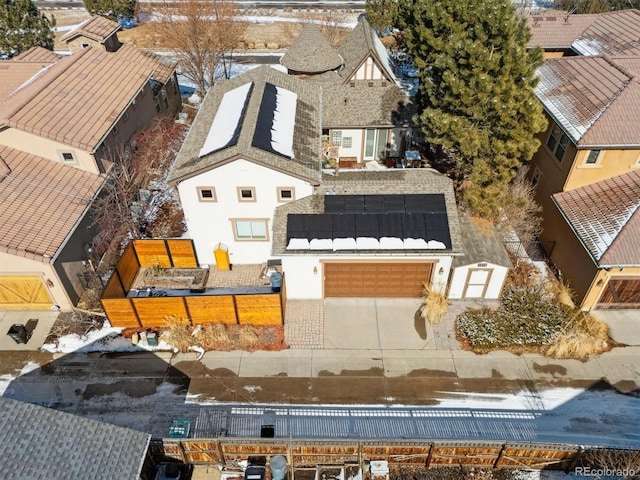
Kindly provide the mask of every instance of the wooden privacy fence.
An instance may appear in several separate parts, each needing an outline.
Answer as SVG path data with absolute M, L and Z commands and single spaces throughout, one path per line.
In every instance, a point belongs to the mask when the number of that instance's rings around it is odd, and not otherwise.
M 174 239 L 170 240 L 133 240 L 125 249 L 113 273 L 107 282 L 102 294 L 101 301 L 103 308 L 112 326 L 138 328 L 156 328 L 165 327 L 167 317 L 186 320 L 193 325 L 226 324 L 253 325 L 283 325 L 286 300 L 285 278 L 283 274 L 282 286 L 279 292 L 251 294 L 216 294 L 214 290 L 209 294 L 190 295 L 188 288 L 183 296 L 153 297 L 126 297 L 141 268 L 197 268 L 198 264 L 192 240 Z
M 361 441 L 348 442 L 265 439 L 177 439 L 151 440 L 150 453 L 154 459 L 171 458 L 189 464 L 214 464 L 229 465 L 252 456 L 285 455 L 288 467 L 293 476 L 289 479 L 295 480 L 295 471 L 330 465 L 357 465 L 363 467 L 364 463 L 376 460 L 387 460 L 390 468 L 415 467 L 429 468 L 453 466 L 473 466 L 483 468 L 520 468 L 569 470 L 574 469 L 584 452 L 581 446 L 569 444 L 433 441 L 399 441 L 395 442 Z M 637 451 L 625 451 L 632 455 L 638 455 Z

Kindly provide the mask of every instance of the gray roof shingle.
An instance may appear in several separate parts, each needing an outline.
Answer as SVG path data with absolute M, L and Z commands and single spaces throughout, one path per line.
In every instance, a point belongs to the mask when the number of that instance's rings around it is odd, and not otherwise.
M 462 241 L 464 248 L 464 255 L 453 258 L 452 267 L 456 268 L 460 266 L 469 265 L 481 262 L 487 262 L 507 267 L 512 267 L 513 265 L 499 237 L 493 224 L 485 220 L 472 218 L 466 215 L 460 215 L 459 219 L 460 223 Z
M 281 64 L 294 72 L 315 74 L 334 70 L 340 67 L 343 63 L 343 59 L 333 48 L 317 26 L 313 24 L 306 24 L 301 32 L 294 42 L 281 59 Z
M 95 480 L 130 479 L 139 478 L 150 439 L 148 434 L 112 425 L 27 403 L 0 397 L 0 446 L 1 470 L 0 477 L 24 480 Z
M 177 182 L 235 159 L 241 158 L 263 164 L 270 167 L 316 183 L 320 180 L 321 144 L 320 92 L 315 84 L 301 80 L 265 65 L 225 81 L 210 89 L 201 106 L 198 115 L 191 128 L 169 175 L 169 182 Z M 263 91 L 266 83 L 284 88 L 297 94 L 297 103 L 293 142 L 294 158 L 290 159 L 256 147 L 251 144 L 261 103 Z M 225 93 L 249 82 L 254 82 L 238 138 L 235 144 L 199 158 L 199 154 Z

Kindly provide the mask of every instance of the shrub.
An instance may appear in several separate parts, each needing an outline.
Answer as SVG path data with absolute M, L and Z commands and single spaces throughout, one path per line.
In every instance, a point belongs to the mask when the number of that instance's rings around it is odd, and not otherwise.
M 445 315 L 447 308 L 450 304 L 446 296 L 432 290 L 428 284 L 424 284 L 421 298 L 420 315 L 423 320 L 428 321 L 433 325 L 439 323 L 443 316 Z

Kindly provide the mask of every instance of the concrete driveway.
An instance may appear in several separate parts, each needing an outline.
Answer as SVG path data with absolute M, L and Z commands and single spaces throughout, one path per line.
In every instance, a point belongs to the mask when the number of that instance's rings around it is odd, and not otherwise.
M 20 351 L 37 350 L 43 345 L 58 315 L 58 311 L 46 311 L 0 311 L 0 351 Z M 21 324 L 26 326 L 31 329 L 32 336 L 27 344 L 17 344 L 7 333 L 13 324 Z
M 330 298 L 324 300 L 324 334 L 323 349 L 375 350 L 433 350 L 458 348 L 453 331 L 453 320 L 446 317 L 437 325 L 433 326 L 416 315 L 420 303 L 420 299 L 404 298 Z
M 640 346 L 640 310 L 634 309 L 616 310 L 608 309 L 606 310 L 595 310 L 590 313 L 608 324 L 609 328 L 609 334 L 612 339 L 620 344 L 634 346 Z

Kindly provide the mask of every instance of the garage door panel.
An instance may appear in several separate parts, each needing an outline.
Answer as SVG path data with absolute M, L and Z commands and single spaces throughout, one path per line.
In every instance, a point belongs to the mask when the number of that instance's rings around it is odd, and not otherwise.
M 40 278 L 38 277 L 31 277 L 14 276 L 10 277 L 0 277 L 0 309 L 9 310 L 45 310 L 50 308 L 53 302 Z
M 325 263 L 324 268 L 324 297 L 420 297 L 424 283 L 430 282 L 432 267 L 432 263 Z
M 634 278 L 621 279 L 617 278 L 611 278 L 608 282 L 598 302 L 598 308 L 616 308 L 620 309 L 629 308 L 640 308 L 640 279 Z

